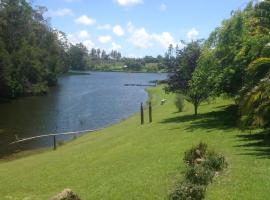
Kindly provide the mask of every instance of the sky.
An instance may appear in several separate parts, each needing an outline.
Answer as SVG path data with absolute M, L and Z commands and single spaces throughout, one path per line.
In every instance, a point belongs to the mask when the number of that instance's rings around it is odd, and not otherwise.
M 243 9 L 250 0 L 152 0 L 33 0 L 33 6 L 38 5 L 47 7 L 48 11 L 45 15 L 49 18 L 51 26 L 61 31 L 65 32 L 70 42 L 74 44 L 81 42 L 89 49 L 94 48 L 98 48 L 110 51 L 113 49 L 121 52 L 123 56 L 132 57 L 143 57 L 147 55 L 153 56 L 164 55 L 169 44 L 178 45 L 182 48 L 181 40 L 188 41 L 199 39 L 206 39 L 213 30 L 221 24 L 222 20 L 230 17 L 231 11 L 238 9 Z

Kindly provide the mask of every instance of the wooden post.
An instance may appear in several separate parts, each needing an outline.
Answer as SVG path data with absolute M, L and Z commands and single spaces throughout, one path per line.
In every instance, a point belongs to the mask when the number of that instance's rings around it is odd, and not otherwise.
M 54 149 L 55 151 L 57 147 L 56 144 L 56 136 L 54 134 L 53 139 L 53 141 L 54 145 L 53 143 L 54 147 Z
M 143 103 L 141 103 L 141 110 L 140 108 L 141 112 L 141 125 L 145 124 L 144 123 L 144 116 Z
M 152 123 L 152 109 L 151 100 L 149 103 L 149 123 Z

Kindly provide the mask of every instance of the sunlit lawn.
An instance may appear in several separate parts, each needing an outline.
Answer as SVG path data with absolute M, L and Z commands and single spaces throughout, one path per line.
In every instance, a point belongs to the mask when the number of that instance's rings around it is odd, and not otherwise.
M 33 155 L 7 162 L 0 162 L 0 199 L 10 199 L 45 200 L 66 188 L 70 188 L 78 194 L 83 200 L 96 199 L 165 199 L 176 180 L 181 180 L 185 166 L 182 161 L 184 151 L 201 141 L 207 142 L 209 147 L 225 154 L 229 164 L 228 169 L 209 186 L 207 192 L 207 199 L 217 200 L 222 199 L 234 200 L 243 199 L 247 200 L 264 199 L 269 199 L 270 191 L 270 154 L 269 137 L 256 133 L 243 133 L 236 128 L 235 109 L 229 100 L 218 100 L 212 104 L 205 104 L 200 107 L 198 117 L 193 117 L 191 105 L 187 104 L 184 112 L 178 114 L 173 102 L 173 95 L 165 95 L 160 88 L 152 89 L 154 123 L 140 126 L 139 113 L 129 119 L 111 127 L 96 133 L 86 135 L 60 147 L 55 151 L 48 150 L 47 152 Z M 165 105 L 160 105 L 160 99 L 167 98 Z

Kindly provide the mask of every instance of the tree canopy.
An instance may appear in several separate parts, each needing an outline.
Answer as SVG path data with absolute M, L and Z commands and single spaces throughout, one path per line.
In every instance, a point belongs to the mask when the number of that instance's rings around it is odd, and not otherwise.
M 58 38 L 58 32 L 50 27 L 48 21 L 43 17 L 43 13 L 47 10 L 43 7 L 34 8 L 25 0 L 1 0 L 0 5 L 0 55 L 1 59 L 0 64 L 0 98 L 13 98 L 21 95 L 37 93 L 45 93 L 49 86 L 56 84 L 56 74 L 62 72 L 66 71 L 68 66 L 67 61 L 67 53 L 64 45 Z

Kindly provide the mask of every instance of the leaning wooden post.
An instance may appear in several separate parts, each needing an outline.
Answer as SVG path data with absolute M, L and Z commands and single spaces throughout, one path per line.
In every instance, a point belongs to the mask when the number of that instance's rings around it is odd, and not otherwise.
M 144 123 L 144 116 L 143 103 L 141 103 L 141 109 L 140 107 L 141 113 L 141 125 L 145 124 Z
M 54 147 L 54 149 L 55 151 L 57 147 L 56 146 L 56 136 L 54 134 L 53 139 L 53 141 L 54 145 L 53 143 Z
M 152 109 L 151 100 L 149 103 L 149 123 L 152 123 Z

